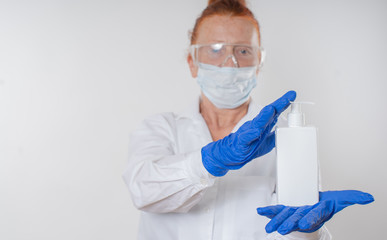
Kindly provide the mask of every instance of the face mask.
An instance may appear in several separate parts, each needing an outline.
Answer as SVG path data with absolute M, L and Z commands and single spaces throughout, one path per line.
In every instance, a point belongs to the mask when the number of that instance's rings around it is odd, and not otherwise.
M 219 67 L 207 64 L 199 63 L 198 75 L 196 79 L 203 93 L 217 108 L 224 109 L 232 109 L 238 107 L 248 100 L 250 92 L 256 85 L 256 73 L 257 67 L 244 67 L 240 68 L 226 67 Z

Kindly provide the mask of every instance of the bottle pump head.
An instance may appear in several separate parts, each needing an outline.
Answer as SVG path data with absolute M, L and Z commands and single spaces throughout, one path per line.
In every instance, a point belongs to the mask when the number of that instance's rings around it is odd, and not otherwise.
M 301 105 L 304 104 L 315 104 L 311 102 L 291 102 L 291 110 L 288 114 L 288 126 L 291 127 L 303 127 L 305 124 L 305 119 L 304 115 L 301 110 Z

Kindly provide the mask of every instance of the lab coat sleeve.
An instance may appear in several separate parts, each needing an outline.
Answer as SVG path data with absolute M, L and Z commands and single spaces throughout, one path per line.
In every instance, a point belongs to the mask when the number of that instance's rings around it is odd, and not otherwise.
M 146 120 L 141 124 L 140 128 L 132 133 L 130 141 L 128 165 L 123 175 L 124 180 L 130 192 L 134 205 L 140 210 L 157 213 L 178 212 L 187 212 L 200 201 L 206 189 L 214 183 L 214 178 L 205 169 L 201 161 L 201 149 L 185 153 L 177 153 L 177 141 L 175 125 L 173 115 L 164 114 L 154 116 Z

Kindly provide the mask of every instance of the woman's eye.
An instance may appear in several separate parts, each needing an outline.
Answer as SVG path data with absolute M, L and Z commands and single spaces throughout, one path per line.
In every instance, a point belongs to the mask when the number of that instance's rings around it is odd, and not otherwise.
M 239 48 L 237 51 L 238 54 L 243 55 L 250 55 L 251 54 L 251 50 L 247 48 Z
M 221 47 L 216 46 L 211 48 L 211 53 L 214 54 L 221 54 L 219 53 L 223 52 L 223 50 L 224 48 L 220 46 Z

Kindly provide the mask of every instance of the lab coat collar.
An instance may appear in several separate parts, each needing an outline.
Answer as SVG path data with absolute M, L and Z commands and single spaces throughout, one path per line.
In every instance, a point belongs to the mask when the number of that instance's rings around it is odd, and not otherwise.
M 177 115 L 178 120 L 179 119 L 183 118 L 187 118 L 199 121 L 203 121 L 202 115 L 200 113 L 199 109 L 201 97 L 199 95 L 196 100 L 191 103 L 189 107 Z M 259 113 L 262 108 L 262 107 L 255 102 L 254 99 L 251 98 L 248 108 L 248 112 L 247 113 L 238 123 L 234 128 L 232 132 L 235 132 L 242 125 L 247 121 L 251 120 Z

